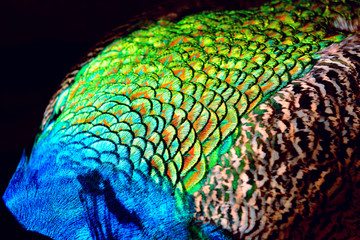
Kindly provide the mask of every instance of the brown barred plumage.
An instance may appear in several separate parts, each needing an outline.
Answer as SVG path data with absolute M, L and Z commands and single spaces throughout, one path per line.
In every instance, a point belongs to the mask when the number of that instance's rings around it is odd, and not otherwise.
M 212 169 L 203 187 L 194 194 L 196 206 L 196 219 L 202 222 L 213 222 L 232 232 L 236 232 L 239 239 L 359 239 L 360 233 L 360 155 L 359 151 L 360 113 L 360 90 L 359 86 L 360 62 L 360 35 L 355 35 L 338 44 L 334 44 L 321 52 L 321 58 L 310 72 L 302 78 L 296 80 L 279 92 L 271 99 L 257 107 L 255 111 L 241 119 L 241 135 L 228 154 L 222 155 L 222 162 Z M 252 195 L 247 196 L 253 185 L 254 180 L 257 186 Z

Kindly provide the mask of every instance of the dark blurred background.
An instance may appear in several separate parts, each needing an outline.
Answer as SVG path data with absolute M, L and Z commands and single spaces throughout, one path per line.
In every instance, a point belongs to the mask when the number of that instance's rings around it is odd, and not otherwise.
M 151 9 L 157 9 L 151 16 L 155 17 L 172 12 L 185 14 L 203 9 L 222 8 L 241 8 L 259 5 L 263 0 L 246 1 L 194 0 L 190 1 L 160 0 L 153 1 L 137 0 L 49 0 L 2 0 L 0 6 L 0 135 L 1 184 L 0 195 L 2 196 L 15 170 L 24 149 L 27 155 L 30 154 L 34 139 L 38 131 L 45 108 L 49 100 L 70 68 L 78 62 L 95 43 L 117 26 L 125 23 L 132 19 L 136 21 L 136 16 Z M 7 209 L 1 199 L 0 203 L 1 231 L 2 239 L 49 239 L 41 235 L 24 230 Z

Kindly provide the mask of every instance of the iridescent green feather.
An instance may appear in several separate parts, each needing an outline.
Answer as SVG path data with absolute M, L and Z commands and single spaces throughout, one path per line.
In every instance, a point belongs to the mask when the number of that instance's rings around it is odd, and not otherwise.
M 196 191 L 209 168 L 216 162 L 220 154 L 226 153 L 236 138 L 239 118 L 272 95 L 291 81 L 309 72 L 317 57 L 316 52 L 334 42 L 338 42 L 347 36 L 331 27 L 329 23 L 341 13 L 345 19 L 351 18 L 352 14 L 349 5 L 340 9 L 337 4 L 327 7 L 320 2 L 312 5 L 306 1 L 299 1 L 298 6 L 288 1 L 275 1 L 257 10 L 223 11 L 204 12 L 197 15 L 190 15 L 177 22 L 162 20 L 115 41 L 108 46 L 92 61 L 82 68 L 72 86 L 61 94 L 55 106 L 54 112 L 64 111 L 54 124 L 48 127 L 43 136 L 53 128 L 62 133 L 63 129 L 88 123 L 109 128 L 111 132 L 104 132 L 99 128 L 90 130 L 115 143 L 119 141 L 130 149 L 130 158 L 135 168 L 146 171 L 146 164 L 150 167 L 154 179 L 158 177 L 153 170 L 166 177 L 174 187 L 184 186 L 189 193 Z M 110 145 L 106 149 L 113 149 Z

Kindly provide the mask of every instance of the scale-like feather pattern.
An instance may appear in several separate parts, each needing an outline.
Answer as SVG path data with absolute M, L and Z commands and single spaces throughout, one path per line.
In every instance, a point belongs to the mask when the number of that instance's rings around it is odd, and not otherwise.
M 136 31 L 123 39 L 117 40 L 105 48 L 103 52 L 81 70 L 69 91 L 63 113 L 56 121 L 62 121 L 77 108 L 80 102 L 84 100 L 96 90 L 96 95 L 89 99 L 88 106 L 95 106 L 102 114 L 110 98 L 116 95 L 122 95 L 129 98 L 120 104 L 130 107 L 133 112 L 127 112 L 117 117 L 120 123 L 124 121 L 131 125 L 137 123 L 146 127 L 142 119 L 148 116 L 157 116 L 164 120 L 164 128 L 157 132 L 164 140 L 157 151 L 165 161 L 165 165 L 172 163 L 171 159 L 181 149 L 190 151 L 180 153 L 193 156 L 184 158 L 186 168 L 177 169 L 183 177 L 182 172 L 188 172 L 199 161 L 204 161 L 219 145 L 225 139 L 234 132 L 242 115 L 248 112 L 278 89 L 284 86 L 290 81 L 306 73 L 316 51 L 329 44 L 343 39 L 345 35 L 332 29 L 330 32 L 323 24 L 328 20 L 320 15 L 319 11 L 302 10 L 300 4 L 297 10 L 284 3 L 280 3 L 266 6 L 258 10 L 250 11 L 206 12 L 202 14 L 186 17 L 177 23 L 162 21 L 160 25 L 150 25 L 147 29 Z M 179 127 L 172 125 L 178 117 L 173 113 L 182 110 L 194 130 L 193 138 L 183 139 L 178 147 L 172 147 L 172 141 L 163 138 L 170 135 L 177 136 L 177 131 L 167 132 L 168 126 Z M 172 92 L 179 93 L 192 102 L 169 102 L 172 98 Z M 95 124 L 111 125 L 115 123 L 112 117 L 103 115 Z M 195 183 L 186 185 L 199 186 L 201 178 L 192 178 Z M 108 85 L 109 81 L 116 91 L 110 94 Z M 137 61 L 126 61 L 131 56 L 137 56 Z M 135 136 L 140 136 L 138 130 L 132 129 Z M 76 121 L 69 120 L 69 124 L 74 125 Z M 190 149 L 183 146 L 193 145 Z M 225 81 L 229 85 L 222 85 Z M 77 118 L 73 114 L 71 119 Z M 291 14 L 286 13 L 291 9 Z M 152 141 L 148 138 L 144 141 Z M 152 156 L 148 156 L 149 162 Z
M 192 212 L 191 195 L 195 193 L 196 209 L 196 218 L 203 222 L 214 220 L 225 229 L 241 236 L 261 234 L 274 234 L 270 231 L 263 233 L 265 221 L 254 220 L 257 216 L 254 209 L 240 205 L 239 201 L 254 203 L 260 186 L 256 183 L 257 159 L 267 155 L 255 156 L 244 150 L 250 151 L 260 143 L 251 140 L 251 131 L 247 132 L 245 121 L 252 116 L 254 109 L 292 81 L 308 73 L 320 57 L 318 51 L 351 35 L 348 31 L 334 28 L 331 24 L 338 16 L 349 20 L 358 15 L 358 8 L 351 8 L 352 3 L 320 1 L 309 2 L 300 0 L 295 4 L 289 1 L 275 1 L 258 9 L 230 11 L 210 11 L 184 17 L 177 22 L 163 19 L 148 25 L 112 42 L 80 69 L 75 78 L 65 82 L 46 110 L 41 133 L 36 141 L 29 161 L 24 156 L 4 198 L 8 206 L 26 227 L 56 238 L 132 238 L 137 239 L 156 238 L 160 239 L 175 238 L 185 239 L 203 234 L 206 238 L 227 239 L 226 234 L 210 224 L 200 227 L 191 224 Z M 66 206 L 79 212 L 78 216 L 71 217 L 70 210 L 57 221 L 65 228 L 58 232 L 40 223 L 52 221 L 52 215 L 59 215 L 58 209 L 50 209 L 42 203 L 52 197 L 49 193 L 57 192 L 54 184 L 63 187 L 65 183 L 68 189 L 50 201 L 67 202 Z M 213 188 L 223 180 L 213 181 L 220 167 L 229 167 L 227 173 L 232 184 L 224 183 L 222 188 Z M 233 203 L 228 189 L 239 189 L 244 193 Z M 25 213 L 39 205 L 40 210 L 28 221 Z M 232 203 L 223 208 L 211 201 L 222 198 L 222 203 Z M 225 157 L 235 153 L 239 160 L 234 164 Z M 270 154 L 268 161 L 275 161 L 277 157 Z M 23 198 L 20 205 L 15 206 L 16 199 Z M 232 215 L 221 215 L 223 210 Z M 41 211 L 47 212 L 44 216 L 39 215 Z M 35 222 L 37 217 L 43 220 Z

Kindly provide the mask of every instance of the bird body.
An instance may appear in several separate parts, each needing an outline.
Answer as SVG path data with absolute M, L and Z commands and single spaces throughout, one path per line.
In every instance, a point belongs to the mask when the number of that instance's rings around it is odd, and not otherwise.
M 356 160 L 352 157 L 356 147 L 352 145 L 358 129 L 358 111 L 355 93 L 347 98 L 345 108 L 331 108 L 333 103 L 344 104 L 341 100 L 309 98 L 325 92 L 314 92 L 306 85 L 311 83 L 317 62 L 329 63 L 321 58 L 331 56 L 332 49 L 323 50 L 332 44 L 340 42 L 351 34 L 332 25 L 335 18 L 352 19 L 357 15 L 350 3 L 334 2 L 329 6 L 319 0 L 311 4 L 301 0 L 296 3 L 275 1 L 258 9 L 230 11 L 210 11 L 184 17 L 177 22 L 164 19 L 148 25 L 112 42 L 77 72 L 74 79 L 66 80 L 47 108 L 39 136 L 36 140 L 30 157 L 23 156 L 4 196 L 6 204 L 20 222 L 28 229 L 40 232 L 55 239 L 200 239 L 230 239 L 230 233 L 240 238 L 270 236 L 287 237 L 292 226 L 309 226 L 297 224 L 305 210 L 310 218 L 317 212 L 306 208 L 317 208 L 322 202 L 324 196 L 331 199 L 337 187 L 320 188 L 328 177 L 339 186 L 346 183 L 331 170 L 338 164 L 336 156 L 345 151 L 348 157 L 341 166 L 346 169 Z M 334 148 L 340 140 L 334 140 L 327 145 L 315 144 L 316 135 L 327 130 L 334 120 L 343 117 L 353 119 L 350 125 L 334 124 L 340 129 L 325 137 L 335 136 L 345 128 L 343 136 L 350 142 L 342 151 Z M 349 75 L 357 72 L 356 64 L 348 70 L 344 64 L 333 66 Z M 307 126 L 321 122 L 321 131 L 303 127 L 299 136 L 295 133 L 301 124 Z M 315 105 L 323 100 L 325 117 L 337 118 L 325 121 Z M 314 173 L 320 167 L 315 164 L 305 165 L 308 159 L 325 161 L 322 169 Z M 355 90 L 356 80 L 352 81 L 344 91 Z M 339 97 L 340 83 L 330 89 Z M 306 176 L 314 180 L 313 184 L 308 180 L 298 184 Z M 357 54 L 345 57 L 350 63 Z M 327 71 L 340 77 L 341 72 Z M 290 194 L 289 198 L 280 198 L 285 193 Z M 300 191 L 308 189 L 309 196 Z M 321 55 L 321 50 L 331 52 Z M 287 178 L 279 183 L 281 177 Z M 310 199 L 304 202 L 304 196 Z

